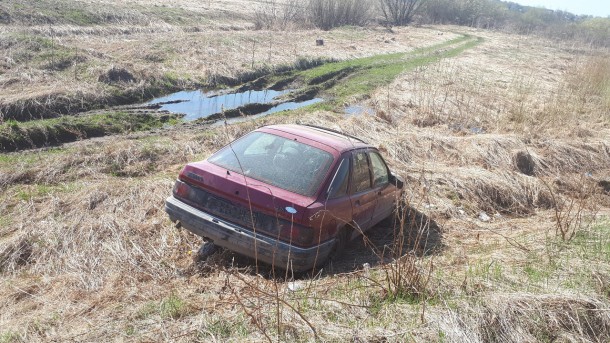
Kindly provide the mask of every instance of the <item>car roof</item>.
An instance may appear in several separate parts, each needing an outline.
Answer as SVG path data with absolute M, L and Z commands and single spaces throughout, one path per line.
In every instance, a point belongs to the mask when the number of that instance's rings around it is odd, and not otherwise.
M 330 147 L 340 152 L 342 152 L 359 148 L 370 148 L 372 146 L 357 138 L 340 132 L 335 130 L 314 126 L 291 124 L 286 124 L 282 125 L 274 125 L 266 126 L 260 129 L 269 129 L 282 132 L 312 140 Z

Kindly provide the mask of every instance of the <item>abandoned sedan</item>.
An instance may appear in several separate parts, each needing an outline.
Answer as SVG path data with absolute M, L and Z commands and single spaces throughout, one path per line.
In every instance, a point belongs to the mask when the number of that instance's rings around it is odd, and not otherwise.
M 165 209 L 173 222 L 178 221 L 183 227 L 216 245 L 283 269 L 297 271 L 304 271 L 320 265 L 340 252 L 349 240 L 392 214 L 404 183 L 391 173 L 377 149 L 353 137 L 326 128 L 298 125 L 275 125 L 260 128 L 229 144 L 204 161 L 186 164 L 175 184 L 172 195 L 167 199 Z

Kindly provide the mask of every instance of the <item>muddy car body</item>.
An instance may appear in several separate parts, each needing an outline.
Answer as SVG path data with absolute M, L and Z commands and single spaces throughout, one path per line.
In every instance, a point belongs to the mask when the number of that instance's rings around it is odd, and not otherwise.
M 184 228 L 222 247 L 280 268 L 301 271 L 307 270 L 320 265 L 337 252 L 352 238 L 392 214 L 401 191 L 402 182 L 392 174 L 377 149 L 359 140 L 328 129 L 298 125 L 277 125 L 259 128 L 226 146 L 206 160 L 186 165 L 180 174 L 171 196 L 167 199 L 165 208 L 172 221 L 178 221 Z

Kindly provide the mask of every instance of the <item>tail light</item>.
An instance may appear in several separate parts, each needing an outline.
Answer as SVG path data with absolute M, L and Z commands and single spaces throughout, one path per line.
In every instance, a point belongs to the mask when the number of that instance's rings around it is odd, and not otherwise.
M 259 225 L 255 228 L 259 231 L 277 239 L 293 244 L 301 246 L 310 246 L 314 239 L 314 232 L 312 228 L 303 226 L 290 221 L 266 215 L 262 215 L 258 217 L 259 219 Z
M 177 180 L 174 185 L 173 190 L 173 194 L 175 197 L 190 200 L 194 197 L 194 190 L 187 184 L 181 181 Z
M 278 225 L 280 236 L 280 238 L 286 241 L 294 243 L 298 245 L 304 246 L 312 244 L 314 233 L 312 228 L 306 227 L 287 221 L 283 220 L 279 220 Z

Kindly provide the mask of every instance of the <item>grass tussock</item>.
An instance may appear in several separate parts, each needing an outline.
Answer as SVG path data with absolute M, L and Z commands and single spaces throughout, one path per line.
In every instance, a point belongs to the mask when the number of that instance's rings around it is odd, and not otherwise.
M 50 149 L 34 153 L 15 153 L 3 156 L 0 176 L 0 186 L 5 187 L 16 185 L 58 185 L 76 181 L 84 177 L 92 177 L 96 175 L 102 175 L 122 177 L 141 177 L 169 170 L 177 172 L 180 165 L 197 158 L 202 158 L 214 148 L 220 148 L 225 142 L 225 137 L 207 136 L 185 142 L 182 146 L 174 146 L 169 138 L 149 138 L 145 136 L 138 140 L 123 141 L 115 145 L 108 146 L 92 143 L 77 147 Z
M 588 59 L 579 67 L 573 77 L 575 78 L 574 83 L 579 90 L 583 97 L 592 97 L 594 101 L 600 103 L 606 110 L 610 109 L 610 64 L 608 56 L 596 56 Z
M 511 341 L 570 340 L 586 339 L 590 341 L 604 341 L 610 339 L 610 317 L 607 312 L 607 304 L 595 298 L 589 298 L 575 299 L 571 297 L 553 296 L 538 296 L 518 295 L 501 299 L 491 299 L 489 307 L 483 316 L 483 321 L 480 326 L 484 340 L 506 342 Z
M 570 341 L 604 341 L 609 338 L 608 333 L 610 318 L 607 313 L 608 307 L 607 303 L 595 298 L 554 295 L 533 295 L 516 293 L 499 296 L 491 296 L 483 298 L 480 305 L 473 305 L 457 310 L 448 310 L 450 315 L 433 314 L 433 318 L 438 320 L 438 335 L 448 341 L 481 341 L 486 342 L 545 341 L 561 340 Z M 456 326 L 455 321 L 461 323 Z

